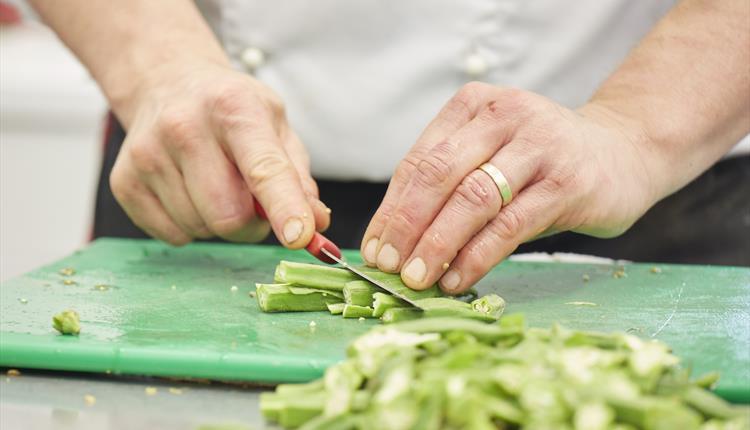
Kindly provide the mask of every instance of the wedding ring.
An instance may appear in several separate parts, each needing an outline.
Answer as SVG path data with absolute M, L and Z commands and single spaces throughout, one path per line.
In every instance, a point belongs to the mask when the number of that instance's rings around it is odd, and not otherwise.
M 509 183 L 501 171 L 493 165 L 489 163 L 484 163 L 478 168 L 489 175 L 498 188 L 502 199 L 502 207 L 508 204 L 512 201 L 513 195 Z

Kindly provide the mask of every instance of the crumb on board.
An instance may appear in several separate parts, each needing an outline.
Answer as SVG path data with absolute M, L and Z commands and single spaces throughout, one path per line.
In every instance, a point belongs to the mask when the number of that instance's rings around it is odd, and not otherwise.
M 590 281 L 590 275 L 588 274 L 583 274 L 582 276 L 582 280 L 583 282 L 587 282 Z
M 171 394 L 175 395 L 179 395 L 183 394 L 183 390 L 178 388 L 172 387 L 171 386 L 168 390 Z
M 74 285 L 77 283 L 73 280 L 69 279 L 65 279 L 64 281 L 63 279 L 63 284 L 66 285 Z
M 234 285 L 233 284 L 230 288 L 230 291 L 233 292 L 237 292 L 238 290 L 238 286 Z
M 254 291 L 250 291 L 249 294 L 249 296 L 254 298 L 255 296 L 256 298 L 256 292 Z
M 599 306 L 595 303 L 586 301 L 570 301 L 572 302 L 568 302 L 564 303 L 567 305 L 580 306 Z
M 75 269 L 74 269 L 70 267 L 67 267 L 60 270 L 59 273 L 64 276 L 71 276 L 75 274 Z
M 146 395 L 151 396 L 153 396 L 157 394 L 158 393 L 158 389 L 157 388 L 152 386 L 147 386 L 149 387 L 145 387 L 144 391 Z
M 177 288 L 177 286 L 173 284 L 170 288 L 173 290 L 176 290 Z
M 624 267 L 621 267 L 619 268 L 613 272 L 612 277 L 616 279 L 627 277 Z
M 17 377 L 21 375 L 21 372 L 17 369 L 8 369 L 6 373 L 7 376 L 10 377 Z
M 654 274 L 658 274 L 662 272 L 662 270 L 661 268 L 657 266 L 654 266 L 650 268 L 650 272 Z
M 109 288 L 109 286 L 105 284 L 99 284 L 95 286 L 95 289 L 99 291 L 107 291 Z
M 313 328 L 317 326 L 315 325 L 317 325 L 315 321 L 310 321 L 309 323 L 309 327 Z
M 28 303 L 28 299 L 24 298 L 19 298 L 18 301 L 22 304 L 26 304 Z
M 366 319 L 363 317 L 359 317 L 358 321 L 359 319 L 359 321 L 363 321 Z
M 86 405 L 91 406 L 95 405 L 96 401 L 96 397 L 90 394 L 87 394 L 83 396 L 84 401 Z

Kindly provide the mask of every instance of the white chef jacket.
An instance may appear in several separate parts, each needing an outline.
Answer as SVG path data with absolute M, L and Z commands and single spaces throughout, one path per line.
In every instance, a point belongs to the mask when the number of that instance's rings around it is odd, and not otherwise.
M 574 109 L 584 103 L 646 33 L 673 6 L 674 0 L 356 0 L 278 0 L 273 2 L 244 0 L 197 0 L 197 4 L 237 67 L 248 71 L 279 93 L 286 105 L 290 123 L 310 152 L 314 176 L 330 179 L 388 181 L 396 165 L 440 108 L 464 83 L 474 80 L 536 92 Z

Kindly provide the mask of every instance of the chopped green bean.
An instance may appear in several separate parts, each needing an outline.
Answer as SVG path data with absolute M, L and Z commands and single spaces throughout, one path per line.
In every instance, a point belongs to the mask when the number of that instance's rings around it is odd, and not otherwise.
M 327 266 L 286 261 L 282 260 L 277 267 L 275 273 L 274 282 L 279 283 L 288 283 L 302 286 L 341 291 L 347 282 L 354 281 L 360 279 L 357 275 L 345 269 Z
M 341 302 L 342 303 L 331 303 L 327 304 L 327 307 L 329 311 L 332 315 L 338 315 L 342 314 L 344 309 L 345 303 Z
M 345 318 L 372 318 L 373 309 L 371 307 L 354 305 L 349 304 L 345 304 L 341 315 Z
M 373 294 L 381 290 L 366 280 L 357 280 L 346 283 L 343 289 L 343 292 L 345 303 L 353 305 L 371 307 L 373 304 Z
M 373 299 L 373 317 L 380 318 L 387 309 L 398 307 L 410 307 L 410 305 L 402 300 L 394 296 L 380 292 L 377 292 L 372 295 Z
M 327 291 L 322 291 L 315 289 L 301 288 L 288 284 L 256 284 L 256 298 L 261 309 L 265 312 L 315 311 L 328 310 L 327 305 L 333 303 L 341 302 L 341 299 Z

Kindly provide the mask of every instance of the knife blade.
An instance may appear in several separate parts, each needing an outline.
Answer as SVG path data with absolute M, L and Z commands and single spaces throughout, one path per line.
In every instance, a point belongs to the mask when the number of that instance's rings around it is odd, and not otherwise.
M 372 277 L 348 264 L 342 254 L 338 257 L 324 248 L 321 248 L 321 252 L 346 269 L 394 296 L 419 309 L 422 309 L 416 302 L 384 284 L 372 278 Z

